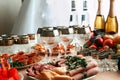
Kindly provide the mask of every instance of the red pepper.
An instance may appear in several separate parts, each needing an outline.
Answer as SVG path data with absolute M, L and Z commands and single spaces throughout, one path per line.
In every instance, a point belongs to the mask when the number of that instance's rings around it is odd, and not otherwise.
M 17 70 L 18 69 L 12 68 L 8 71 L 8 76 L 9 78 L 13 77 L 14 79 L 15 80 L 20 80 L 20 77 Z
M 71 49 L 75 46 L 71 45 L 68 45 L 67 48 L 69 49 Z
M 91 45 L 91 41 L 87 41 L 86 43 L 87 45 Z
M 0 68 L 0 75 L 2 75 L 2 68 Z
M 6 78 L 8 77 L 8 71 L 7 70 L 2 68 L 1 73 L 2 76 Z
M 0 75 L 0 80 L 4 80 L 2 75 Z
M 16 80 L 12 77 L 11 77 L 9 78 L 7 79 L 9 80 Z

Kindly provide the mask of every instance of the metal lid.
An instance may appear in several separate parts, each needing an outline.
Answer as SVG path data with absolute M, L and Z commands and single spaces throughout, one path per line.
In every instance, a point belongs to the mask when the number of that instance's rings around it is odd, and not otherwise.
M 23 39 L 27 38 L 28 40 L 29 36 L 27 35 L 21 35 L 22 40 Z
M 1 34 L 1 37 L 4 38 L 8 37 L 7 34 Z
M 3 39 L 0 35 L 0 40 L 4 40 Z
M 7 37 L 3 39 L 7 40 L 12 40 L 12 38 L 10 37 Z
M 15 38 L 19 36 L 17 35 L 14 34 L 14 35 L 9 36 L 14 39 Z
M 73 27 L 69 26 L 71 27 L 59 26 L 58 27 L 60 34 L 73 34 L 74 30 L 73 32 Z

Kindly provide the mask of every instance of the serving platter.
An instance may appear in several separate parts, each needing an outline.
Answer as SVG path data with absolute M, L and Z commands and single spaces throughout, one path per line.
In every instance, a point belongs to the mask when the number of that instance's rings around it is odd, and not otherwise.
M 82 79 L 85 80 L 89 80 L 96 76 L 97 75 L 95 75 Z
M 24 78 L 23 74 L 19 73 L 20 79 L 20 80 L 24 80 Z
M 26 72 L 28 74 L 28 76 L 30 79 L 33 79 L 33 80 L 39 80 L 37 77 L 33 77 L 38 75 L 35 75 L 36 73 L 35 73 L 34 76 L 33 75 L 31 75 L 31 71 L 33 71 L 34 74 L 34 71 L 37 72 L 37 71 L 35 71 L 36 70 L 38 69 L 39 70 L 38 68 L 36 67 L 42 64 L 38 64 L 37 66 L 32 66 L 30 67 L 26 70 L 27 72 Z M 57 67 L 57 68 L 60 68 L 60 71 L 62 71 L 63 70 L 63 72 L 67 72 L 70 71 L 70 69 L 71 67 L 69 67 L 64 65 L 64 66 L 61 66 L 64 67 L 64 69 L 60 67 Z M 81 80 L 88 80 L 94 77 L 95 77 L 96 74 L 93 75 L 93 76 L 88 77 Z M 73 73 L 72 73 L 73 71 L 69 73 L 66 75 L 67 76 L 67 75 L 71 75 L 72 77 L 69 76 L 69 78 L 71 78 L 74 77 L 72 76 Z M 76 58 L 73 56 L 73 57 L 69 57 L 70 59 L 72 59 L 72 60 Z M 79 69 L 75 69 L 79 71 Z M 60 75 L 59 73 L 56 74 Z M 75 61 L 78 61 L 79 59 Z M 48 65 L 51 65 L 51 64 L 48 64 Z M 68 70 L 66 68 L 69 68 Z M 67 59 L 69 58 L 67 57 Z M 81 59 L 83 61 L 83 59 Z M 70 61 L 70 60 L 67 60 Z M 75 63 L 74 64 L 75 65 Z M 43 66 L 44 64 L 42 66 Z M 38 73 L 39 74 L 39 72 Z M 45 74 L 45 75 L 47 75 Z M 67 61 L 66 61 L 67 62 Z M 58 63 L 59 64 L 59 63 Z M 83 63 L 82 63 L 83 64 Z M 67 64 L 66 65 L 67 65 Z M 48 67 L 48 66 L 47 66 Z M 36 68 L 36 69 L 35 68 Z M 41 68 L 42 69 L 42 68 Z M 66 70 L 67 70 L 67 71 Z M 54 72 L 54 71 L 53 72 Z M 43 72 L 44 73 L 44 72 Z M 45 72 L 46 73 L 46 72 Z M 56 73 L 56 72 L 55 73 Z M 30 75 L 29 74 L 30 74 Z M 40 78 L 40 77 L 39 78 Z
M 89 80 L 95 77 L 97 75 L 95 75 L 88 77 L 81 80 Z M 28 76 L 29 78 L 35 80 L 40 80 L 36 78 L 31 76 Z
M 7 62 L 9 62 L 11 67 L 14 68 L 21 69 L 26 68 L 34 64 L 39 63 L 39 61 L 41 61 L 43 57 L 43 56 L 40 55 L 36 53 L 26 53 L 21 51 L 15 54 L 2 54 L 0 57 L 4 58 L 4 59 L 9 61 Z
M 40 62 L 37 62 L 27 65 L 19 67 L 13 67 L 19 70 L 20 69 L 24 69 L 29 67 L 35 64 L 38 64 Z

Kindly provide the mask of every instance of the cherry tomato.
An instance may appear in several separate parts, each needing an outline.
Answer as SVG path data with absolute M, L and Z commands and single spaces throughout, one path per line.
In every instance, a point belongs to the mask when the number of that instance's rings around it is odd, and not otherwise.
M 96 45 L 92 45 L 88 48 L 95 49 L 97 49 L 97 46 Z

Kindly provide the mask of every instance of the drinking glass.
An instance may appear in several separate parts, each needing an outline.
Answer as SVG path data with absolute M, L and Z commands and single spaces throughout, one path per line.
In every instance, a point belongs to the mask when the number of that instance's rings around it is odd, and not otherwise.
M 80 45 L 82 48 L 83 50 L 83 45 L 90 39 L 91 35 L 91 31 L 89 26 L 85 27 L 82 27 L 78 28 L 78 40 L 80 41 Z
M 67 50 L 68 44 L 69 46 L 73 39 L 73 28 L 69 27 L 67 27 L 61 26 L 63 27 L 59 27 L 60 37 L 61 41 L 62 41 L 65 49 L 64 56 L 66 56 Z
M 43 61 L 47 62 L 51 62 L 52 60 L 51 55 L 52 57 L 53 50 L 52 52 L 53 47 L 55 47 L 59 42 L 59 34 L 58 30 L 53 28 L 48 28 L 50 29 L 46 29 L 42 31 L 41 37 L 42 43 L 45 47 L 46 48 L 45 57 L 44 59 L 46 59 Z

